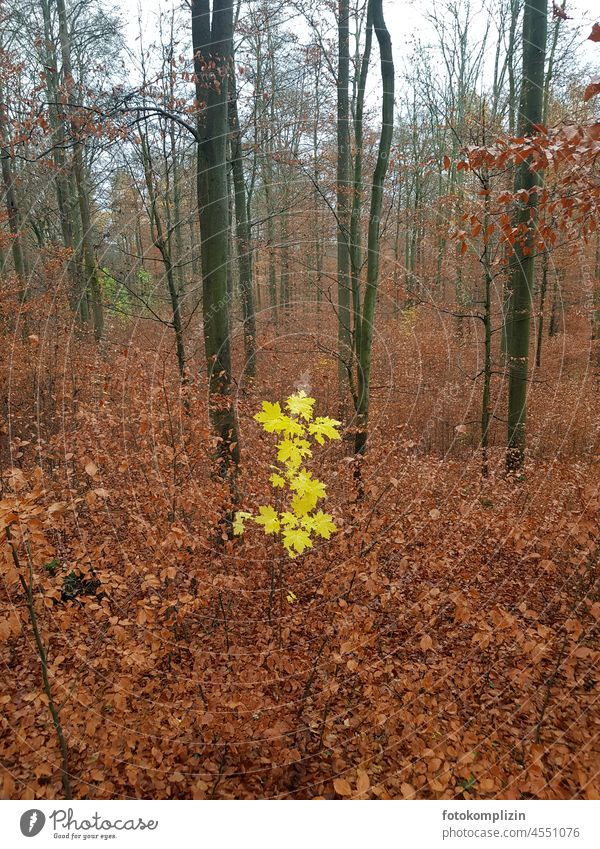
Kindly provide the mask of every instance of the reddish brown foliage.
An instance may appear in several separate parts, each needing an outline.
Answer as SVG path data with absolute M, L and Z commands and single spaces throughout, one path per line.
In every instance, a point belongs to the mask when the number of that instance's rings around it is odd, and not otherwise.
M 443 396 L 446 375 L 438 335 L 428 319 L 418 323 L 420 348 L 415 352 L 411 335 L 398 338 L 396 322 L 381 331 L 395 334 L 392 406 L 375 389 L 373 439 L 362 469 L 363 501 L 357 500 L 353 464 L 342 445 L 325 452 L 324 471 L 339 533 L 328 543 L 291 562 L 256 530 L 232 542 L 221 519 L 232 501 L 228 489 L 210 477 L 212 447 L 202 386 L 189 389 L 189 415 L 179 403 L 173 357 L 152 334 L 99 351 L 89 342 L 72 338 L 58 316 L 37 324 L 35 303 L 29 307 L 29 338 L 18 334 L 1 367 L 9 385 L 10 433 L 5 433 L 0 526 L 10 524 L 15 546 L 23 557 L 27 538 L 34 563 L 36 608 L 49 658 L 50 680 L 70 749 L 74 791 L 78 797 L 251 798 L 261 797 L 486 798 L 598 798 L 597 708 L 600 611 L 597 534 L 600 506 L 596 431 L 585 425 L 588 391 L 574 370 L 556 384 L 585 432 L 585 443 L 568 442 L 569 426 L 555 427 L 547 391 L 532 399 L 533 456 L 524 483 L 494 475 L 482 481 L 468 426 L 453 427 L 445 449 L 427 421 L 469 421 L 461 390 L 432 411 L 401 402 L 403 380 L 414 383 L 421 355 L 429 358 L 427 387 Z M 40 682 L 40 666 L 10 551 L 5 543 L 0 622 L 0 652 L 5 671 L 1 749 L 4 797 L 53 798 L 61 795 L 58 747 Z M 262 502 L 269 491 L 270 443 L 252 418 L 261 397 L 276 397 L 295 384 L 299 341 L 285 350 L 282 336 L 263 351 L 263 382 L 238 397 L 244 457 L 237 488 L 247 502 Z M 311 371 L 320 408 L 334 412 L 335 375 L 330 363 L 316 354 Z M 570 367 L 558 352 L 547 373 Z M 291 588 L 298 598 L 291 606 L 285 598 Z

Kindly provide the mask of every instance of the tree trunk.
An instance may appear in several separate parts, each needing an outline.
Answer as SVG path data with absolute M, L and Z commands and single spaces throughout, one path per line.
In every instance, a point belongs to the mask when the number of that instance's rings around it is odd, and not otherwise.
M 148 191 L 150 227 L 154 245 L 159 250 L 163 262 L 172 311 L 172 319 L 171 323 L 175 334 L 176 352 L 181 384 L 186 384 L 186 372 L 185 349 L 179 292 L 176 280 L 169 243 L 165 236 L 157 203 L 151 157 L 147 138 L 142 131 L 140 134 L 144 173 L 147 191 Z
M 592 350 L 595 355 L 595 359 L 596 365 L 600 365 L 600 232 L 598 232 L 596 239 L 595 264 L 594 271 L 592 314 Z
M 553 291 L 553 296 L 552 300 L 549 324 L 548 333 L 549 338 L 552 338 L 559 334 L 559 309 L 560 289 L 560 285 L 558 273 L 555 271 L 554 278 L 555 276 Z
M 540 293 L 539 310 L 536 347 L 535 368 L 538 369 L 541 367 L 541 361 L 543 338 L 544 318 L 545 300 L 546 296 L 549 258 L 548 251 L 544 249 L 542 257 L 542 277 L 540 285 Z
M 365 93 L 372 46 L 372 9 L 369 3 L 367 14 L 364 51 L 361 63 L 356 99 L 354 137 L 354 168 L 352 192 L 352 207 L 350 223 L 350 255 L 353 322 L 352 325 L 353 359 L 360 362 L 361 326 L 361 302 L 360 277 L 362 262 L 361 229 L 363 181 L 363 124 Z M 355 407 L 358 401 L 353 379 L 350 386 Z M 352 374 L 353 361 L 348 366 L 348 374 Z
M 242 154 L 242 143 L 238 112 L 235 76 L 235 68 L 232 68 L 230 78 L 231 92 L 229 104 L 229 120 L 231 132 L 231 156 L 234 190 L 236 225 L 236 235 L 239 277 L 244 325 L 245 374 L 250 377 L 254 377 L 256 373 L 256 322 L 253 293 L 252 254 L 251 235 L 247 213 L 246 194 Z
M 511 302 L 510 329 L 508 336 L 508 423 L 506 464 L 508 470 L 517 470 L 523 467 L 526 444 L 526 413 L 532 293 L 535 261 L 534 248 L 534 224 L 531 220 L 537 205 L 537 195 L 538 175 L 530 169 L 529 161 L 519 163 L 515 173 L 515 192 L 525 190 L 527 200 L 518 202 L 513 225 L 526 229 L 526 235 L 516 242 L 510 269 L 509 289 Z M 523 24 L 523 59 L 518 136 L 526 136 L 536 132 L 534 126 L 541 123 L 543 110 L 544 70 L 547 26 L 547 0 L 529 0 L 525 5 Z
M 14 180 L 13 168 L 8 145 L 8 125 L 6 107 L 2 90 L 0 90 L 0 149 L 1 167 L 9 229 L 11 234 L 11 246 L 14 268 L 20 284 L 20 301 L 23 302 L 26 298 L 26 290 L 29 273 L 26 251 L 22 239 L 22 231 L 21 220 Z
M 288 205 L 287 191 L 284 187 L 283 194 L 283 205 L 285 208 L 281 211 L 279 216 L 280 232 L 280 275 L 279 302 L 284 315 L 289 314 L 290 308 L 290 241 Z
M 542 124 L 547 127 L 551 91 L 554 73 L 555 58 L 558 41 L 560 25 L 562 19 L 560 15 L 556 15 L 554 22 L 544 81 L 543 105 L 542 110 Z M 540 296 L 539 319 L 536 347 L 535 368 L 540 369 L 541 363 L 543 341 L 544 311 L 547 288 L 547 281 L 549 261 L 549 249 L 545 245 L 542 255 L 542 278 L 540 286 Z M 564 13 L 567 0 L 563 0 L 560 9 Z M 542 173 L 540 181 L 540 188 L 544 181 Z
M 509 9 L 510 19 L 506 60 L 508 75 L 509 92 L 508 97 L 508 128 L 509 136 L 514 136 L 516 131 L 516 95 L 515 60 L 517 36 L 517 27 L 520 9 L 520 0 L 509 0 Z M 507 358 L 510 344 L 512 302 L 510 286 L 510 281 L 506 280 L 503 287 L 502 308 L 501 352 L 505 359 Z
M 197 185 L 201 239 L 201 244 L 204 342 L 209 380 L 209 407 L 212 424 L 221 440 L 219 448 L 220 472 L 224 477 L 239 461 L 239 447 L 236 416 L 231 397 L 231 351 L 229 327 L 229 299 L 227 295 L 227 273 L 229 217 L 227 184 L 228 82 L 232 53 L 233 22 L 231 0 L 213 0 L 211 13 L 209 0 L 192 0 L 192 36 L 198 118 L 198 154 Z
M 68 268 L 70 280 L 70 299 L 78 317 L 82 317 L 78 305 L 81 292 L 81 284 L 79 278 L 79 266 L 77 260 L 74 241 L 72 215 L 68 174 L 64 150 L 65 138 L 65 126 L 62 107 L 59 113 L 59 91 L 56 49 L 53 39 L 49 0 L 42 0 L 42 8 L 44 24 L 46 75 L 46 89 L 49 103 L 48 112 L 52 131 L 53 147 L 52 155 L 56 173 L 55 182 L 57 203 L 61 226 L 63 245 L 69 251 Z
M 270 162 L 270 153 L 267 151 L 264 173 L 265 206 L 267 219 L 266 225 L 267 235 L 267 269 L 268 293 L 273 323 L 277 326 L 278 322 L 278 306 L 276 273 L 275 252 L 275 242 L 274 211 L 272 195 L 272 166 Z
M 338 0 L 338 67 L 337 90 L 337 200 L 336 204 L 337 224 L 337 273 L 338 295 L 338 368 L 339 386 L 342 414 L 345 408 L 344 399 L 346 392 L 347 376 L 351 363 L 350 293 L 349 212 L 348 196 L 350 177 L 349 120 L 349 0 Z
M 178 155 L 176 146 L 175 129 L 175 122 L 171 121 L 170 124 L 171 148 L 171 162 L 173 181 L 172 195 L 173 201 L 173 212 L 174 218 L 173 225 L 173 231 L 175 246 L 176 268 L 176 275 L 179 298 L 183 298 L 185 294 L 185 284 L 183 260 L 184 255 L 183 246 L 183 236 L 181 214 L 181 193 Z
M 486 478 L 489 473 L 489 434 L 491 419 L 491 392 L 492 370 L 492 292 L 493 278 L 490 257 L 490 241 L 484 237 L 484 244 L 481 258 L 484 274 L 483 320 L 484 328 L 484 355 L 481 423 L 482 474 Z M 486 170 L 484 175 L 482 187 L 486 192 L 484 202 L 484 209 L 483 232 L 486 234 L 491 220 L 490 209 L 489 177 Z
M 313 149 L 313 174 L 314 232 L 314 260 L 316 277 L 315 281 L 317 310 L 319 314 L 322 294 L 323 254 L 321 240 L 321 232 L 322 226 L 320 212 L 320 203 L 319 184 L 320 180 L 319 145 L 320 115 L 320 65 L 315 69 L 315 110 L 312 135 Z
M 388 165 L 393 132 L 394 110 L 394 63 L 390 36 L 385 23 L 382 6 L 382 0 L 370 0 L 373 25 L 379 46 L 381 62 L 382 94 L 382 124 L 377 159 L 373 175 L 368 231 L 367 281 L 361 319 L 360 358 L 357 367 L 357 431 L 355 439 L 355 453 L 363 453 L 366 447 L 368 427 L 370 378 L 375 310 L 379 280 L 380 222 L 384 190 L 384 180 Z
M 81 144 L 78 138 L 78 129 L 73 115 L 71 121 L 71 132 L 73 144 L 73 171 L 77 193 L 79 212 L 81 223 L 81 243 L 85 283 L 84 295 L 89 292 L 91 298 L 94 333 L 97 342 L 103 337 L 104 321 L 102 295 L 92 241 L 92 226 L 88 188 L 86 184 Z M 64 0 L 56 0 L 59 23 L 59 34 L 64 77 L 67 96 L 71 100 L 74 90 L 74 80 L 72 72 L 70 49 L 70 39 Z

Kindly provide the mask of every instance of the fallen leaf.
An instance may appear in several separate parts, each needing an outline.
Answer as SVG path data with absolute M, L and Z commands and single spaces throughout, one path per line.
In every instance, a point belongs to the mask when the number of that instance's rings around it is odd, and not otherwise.
M 366 793 L 370 786 L 370 781 L 369 777 L 367 773 L 364 769 L 357 769 L 357 782 L 356 789 L 358 794 L 362 794 Z
M 433 643 L 431 636 L 427 635 L 423 635 L 420 641 L 420 648 L 424 651 L 432 649 Z
M 334 790 L 338 795 L 348 797 L 352 796 L 352 789 L 349 783 L 346 779 L 338 778 L 333 781 Z

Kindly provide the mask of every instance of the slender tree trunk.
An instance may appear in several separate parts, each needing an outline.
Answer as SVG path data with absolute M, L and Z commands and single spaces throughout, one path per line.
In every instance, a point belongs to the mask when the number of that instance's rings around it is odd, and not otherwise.
M 556 15 L 552 30 L 552 35 L 544 81 L 544 86 L 542 116 L 542 122 L 545 127 L 548 121 L 549 106 L 554 72 L 555 58 L 560 28 L 560 24 L 562 19 L 560 15 Z M 536 370 L 541 367 L 542 350 L 543 344 L 544 311 L 547 286 L 547 281 L 549 261 L 549 248 L 545 245 L 542 254 L 542 278 L 540 286 L 540 297 L 539 320 L 537 336 L 535 364 Z M 545 175 L 541 174 L 539 178 L 540 188 L 543 184 Z M 560 9 L 564 12 L 567 0 L 563 0 Z
M 400 169 L 398 169 L 398 188 L 394 240 L 394 263 L 393 286 L 393 314 L 396 319 L 399 316 L 400 308 L 400 234 L 402 193 L 400 179 Z
M 593 291 L 592 320 L 592 340 L 593 344 L 592 349 L 595 354 L 596 365 L 600 365 L 600 232 L 598 232 L 596 239 L 595 261 Z
M 234 301 L 235 291 L 233 271 L 234 263 L 233 240 L 233 215 L 234 199 L 231 175 L 231 171 L 228 166 L 227 173 L 227 193 L 228 215 L 227 252 L 227 293 L 229 300 L 229 304 L 233 305 Z
M 232 385 L 231 348 L 229 326 L 229 299 L 227 293 L 227 272 L 229 216 L 227 182 L 228 84 L 233 48 L 232 44 L 233 24 L 231 0 L 213 0 L 211 13 L 209 0 L 192 0 L 192 35 L 197 104 L 205 103 L 206 107 L 198 113 L 198 160 L 197 183 L 202 255 L 204 340 L 209 381 L 209 405 L 212 424 L 221 440 L 219 450 L 221 474 L 225 476 L 238 464 L 240 456 L 236 418 L 231 396 Z
M 269 301 L 273 322 L 277 327 L 278 321 L 278 306 L 275 249 L 275 214 L 273 194 L 273 167 L 272 162 L 273 144 L 271 136 L 267 141 L 265 147 L 265 154 L 263 164 L 263 181 L 265 200 L 266 230 L 267 238 L 267 284 Z
M 323 268 L 321 233 L 320 198 L 319 189 L 320 178 L 319 155 L 320 106 L 320 66 L 315 71 L 315 111 L 312 136 L 313 148 L 313 179 L 314 185 L 313 192 L 314 214 L 314 235 L 315 257 L 316 292 L 317 312 L 320 311 Z
M 337 199 L 336 203 L 337 225 L 337 273 L 338 295 L 338 376 L 342 415 L 344 411 L 348 369 L 351 365 L 350 289 L 349 214 L 350 161 L 349 130 L 349 0 L 338 0 L 338 61 L 337 84 Z
M 515 225 L 527 230 L 526 235 L 516 243 L 510 271 L 509 288 L 511 299 L 510 331 L 508 341 L 508 401 L 507 470 L 517 470 L 523 467 L 526 444 L 526 420 L 531 307 L 535 259 L 534 248 L 534 224 L 531 220 L 537 204 L 537 195 L 538 175 L 530 169 L 528 160 L 518 164 L 515 174 L 515 192 L 525 190 L 527 201 L 519 201 L 515 216 Z M 525 6 L 523 25 L 523 63 L 519 117 L 519 136 L 526 136 L 535 132 L 534 127 L 542 121 L 544 82 L 544 70 L 547 24 L 547 0 L 528 0 Z
M 552 300 L 549 324 L 548 333 L 549 338 L 552 338 L 558 335 L 559 327 L 559 309 L 560 285 L 558 276 L 555 271 L 555 275 L 553 290 L 553 296 Z
M 380 229 L 385 177 L 388 165 L 393 132 L 394 110 L 394 67 L 391 40 L 385 23 L 382 6 L 382 0 L 370 0 L 373 25 L 379 46 L 383 95 L 382 100 L 382 122 L 377 159 L 373 175 L 368 232 L 367 280 L 361 319 L 360 357 L 357 369 L 357 431 L 355 441 L 355 453 L 363 453 L 366 447 L 368 427 L 370 380 L 375 311 L 379 281 Z
M 8 124 L 6 107 L 2 90 L 0 88 L 0 150 L 1 168 L 9 229 L 11 234 L 11 250 L 15 272 L 20 282 L 20 301 L 23 302 L 26 298 L 26 290 L 29 273 L 26 251 L 23 242 L 22 225 L 14 179 L 14 174 L 8 144 Z
M 542 256 L 542 277 L 540 285 L 540 295 L 536 350 L 535 365 L 536 369 L 540 369 L 541 363 L 543 338 L 544 318 L 545 300 L 546 296 L 549 258 L 548 251 L 544 250 Z
M 56 172 L 55 183 L 57 202 L 61 225 L 61 230 L 64 247 L 69 251 L 68 268 L 70 280 L 70 299 L 78 317 L 82 315 L 78 308 L 81 286 L 79 279 L 79 270 L 74 243 L 72 215 L 68 174 L 64 149 L 65 141 L 65 130 L 64 117 L 59 109 L 59 91 L 56 49 L 53 39 L 50 10 L 50 0 L 41 0 L 44 25 L 46 76 L 46 89 L 49 103 L 48 112 L 52 133 L 53 147 L 52 156 Z
M 290 308 L 290 246 L 289 217 L 287 210 L 288 203 L 287 194 L 287 190 L 284 189 L 283 205 L 287 208 L 281 212 L 279 217 L 280 231 L 280 275 L 279 302 L 283 312 L 287 314 Z
M 247 213 L 246 193 L 242 154 L 242 143 L 238 112 L 235 76 L 235 68 L 232 68 L 230 78 L 231 92 L 229 104 L 229 118 L 231 133 L 231 158 L 234 188 L 236 223 L 236 236 L 240 286 L 244 326 L 245 374 L 250 377 L 254 377 L 256 373 L 256 320 L 254 306 L 253 287 L 251 234 Z
M 491 418 L 492 347 L 492 291 L 493 279 L 490 261 L 490 246 L 489 237 L 485 235 L 485 239 L 481 258 L 484 274 L 484 310 L 483 314 L 484 332 L 484 355 L 481 423 L 482 473 L 485 478 L 489 473 L 488 457 L 489 449 L 489 434 Z M 483 234 L 487 233 L 491 218 L 490 213 L 490 196 L 488 176 L 485 172 L 484 177 L 483 188 L 486 192 L 484 202 Z
M 416 277 L 418 249 L 419 227 L 419 222 L 421 198 L 421 171 L 419 162 L 418 137 L 416 98 L 416 92 L 415 90 L 413 101 L 412 128 L 411 138 L 412 140 L 412 157 L 415 168 L 414 181 L 414 189 L 412 217 L 412 226 L 410 239 L 409 268 L 411 284 L 411 290 L 413 294 L 417 294 L 416 287 L 418 278 Z
M 410 206 L 413 189 L 413 179 L 406 186 L 405 198 L 404 221 L 404 285 L 406 296 L 404 308 L 412 306 L 412 281 L 410 273 L 410 249 L 411 239 Z
M 151 232 L 154 244 L 159 251 L 163 262 L 172 311 L 172 319 L 171 323 L 174 330 L 176 345 L 176 353 L 181 383 L 186 384 L 186 368 L 185 349 L 179 292 L 173 266 L 169 243 L 165 237 L 161 219 L 159 212 L 152 169 L 152 162 L 147 137 L 140 132 L 145 181 L 148 194 Z
M 201 277 L 201 258 L 199 229 L 197 207 L 197 203 L 195 208 L 190 203 L 189 218 L 189 232 L 191 256 L 191 263 L 193 278 L 199 281 Z M 196 296 L 195 303 L 199 300 Z
M 73 166 L 78 199 L 82 233 L 82 249 L 86 288 L 90 295 L 95 340 L 99 341 L 102 339 L 104 330 L 104 318 L 102 294 L 92 240 L 92 227 L 88 189 L 85 178 L 82 153 L 80 145 L 76 143 L 73 152 Z
M 443 283 L 443 266 L 446 249 L 446 233 L 447 229 L 444 218 L 439 207 L 443 192 L 443 177 L 441 167 L 438 176 L 438 208 L 436 214 L 436 221 L 438 228 L 438 242 L 436 272 L 436 288 L 441 301 L 443 304 L 445 295 Z
M 516 87 L 515 66 L 515 62 L 517 35 L 517 27 L 520 5 L 520 0 L 510 0 L 509 4 L 510 12 L 510 20 L 507 50 L 507 62 L 509 89 L 508 102 L 508 127 L 509 135 L 514 136 L 516 127 L 515 113 L 516 115 L 516 97 L 517 91 Z
M 364 50 L 361 63 L 356 98 L 354 136 L 354 169 L 352 191 L 352 207 L 350 223 L 350 262 L 353 323 L 352 321 L 352 338 L 353 358 L 355 362 L 360 362 L 361 330 L 361 299 L 360 280 L 362 261 L 361 228 L 363 180 L 363 125 L 365 94 L 372 46 L 373 27 L 371 3 L 368 3 Z M 355 408 L 358 401 L 353 379 L 350 386 Z M 348 373 L 352 375 L 353 362 L 348 362 Z
M 89 293 L 91 298 L 94 333 L 97 342 L 103 337 L 104 321 L 102 295 L 92 241 L 92 226 L 88 188 L 85 177 L 81 143 L 78 139 L 78 127 L 72 115 L 71 122 L 71 132 L 73 143 L 73 171 L 77 193 L 79 212 L 81 223 L 81 240 L 83 264 L 85 279 L 85 291 Z M 74 80 L 72 72 L 68 25 L 64 0 L 56 0 L 59 23 L 59 34 L 65 86 L 68 99 L 74 96 Z
M 515 69 L 515 63 L 517 36 L 517 27 L 521 3 L 520 0 L 509 0 L 509 9 L 510 19 L 506 60 L 508 75 L 508 128 L 509 136 L 514 136 L 516 131 L 516 99 L 517 93 Z M 510 347 L 510 335 L 512 328 L 511 316 L 512 310 L 512 294 L 510 286 L 510 278 L 504 282 L 502 304 L 501 352 L 506 360 Z
M 184 274 L 183 259 L 184 255 L 183 246 L 183 235 L 181 215 L 181 194 L 179 164 L 176 145 L 175 132 L 174 128 L 175 124 L 172 120 L 170 123 L 171 147 L 172 181 L 172 188 L 173 210 L 174 220 L 172 225 L 174 238 L 176 263 L 176 275 L 178 292 L 181 299 L 184 295 Z
M 71 221 L 73 226 L 73 239 L 74 251 L 73 262 L 75 267 L 76 289 L 76 305 L 78 318 L 82 325 L 87 325 L 90 320 L 90 294 L 84 278 L 84 263 L 82 229 L 79 207 L 79 200 L 73 167 L 71 167 L 67 180 L 69 195 L 69 205 Z
M 548 120 L 550 98 L 554 73 L 555 60 L 561 23 L 562 19 L 560 15 L 556 15 L 554 19 L 551 42 L 548 57 L 544 82 L 544 93 L 543 102 L 542 121 L 545 125 Z M 560 7 L 556 3 L 554 8 L 559 8 L 564 13 L 566 4 L 566 0 L 562 0 Z

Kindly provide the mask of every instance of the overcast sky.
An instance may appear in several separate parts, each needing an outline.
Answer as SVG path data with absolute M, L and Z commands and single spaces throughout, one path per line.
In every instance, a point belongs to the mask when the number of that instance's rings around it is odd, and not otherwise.
M 412 53 L 416 39 L 425 45 L 435 41 L 435 33 L 428 17 L 438 8 L 445 4 L 439 0 L 384 0 L 385 17 L 391 34 L 395 55 L 397 71 L 401 73 Z M 182 0 L 145 0 L 140 4 L 139 0 L 114 0 L 126 21 L 128 40 L 131 47 L 135 49 L 135 39 L 138 33 L 138 17 L 140 6 L 144 29 L 144 40 L 147 45 L 151 42 L 157 14 L 162 9 L 182 8 Z M 572 19 L 566 24 L 570 28 L 581 25 L 583 35 L 577 41 L 577 54 L 581 63 L 591 65 L 597 73 L 600 68 L 600 45 L 586 40 L 593 23 L 600 18 L 600 10 L 587 0 L 567 0 L 567 12 Z M 493 4 L 493 0 L 472 0 L 472 6 L 475 11 L 472 20 L 473 32 L 483 33 L 489 18 L 488 7 Z M 493 52 L 495 26 L 491 29 L 490 52 Z M 549 0 L 550 8 L 553 0 Z

